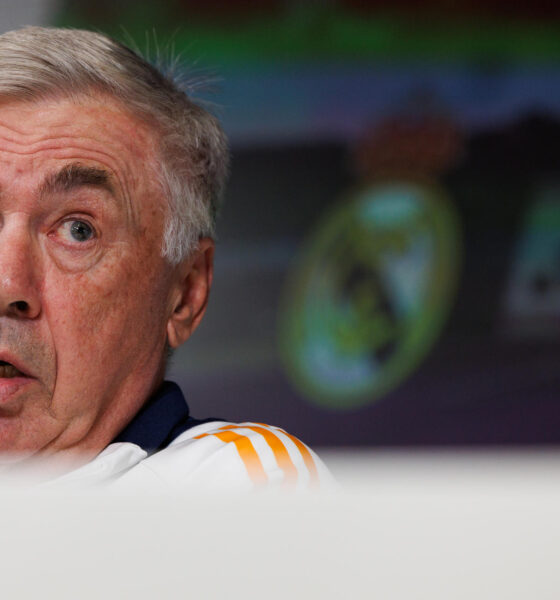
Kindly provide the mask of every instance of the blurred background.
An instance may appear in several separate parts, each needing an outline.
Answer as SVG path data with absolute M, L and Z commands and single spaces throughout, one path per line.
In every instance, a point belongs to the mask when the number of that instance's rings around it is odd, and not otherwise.
M 360 2 L 356 0 L 275 1 L 101 0 L 15 0 L 2 3 L 0 22 L 4 30 L 24 24 L 51 24 L 92 28 L 109 33 L 166 62 L 178 57 L 177 66 L 191 93 L 220 117 L 230 138 L 233 159 L 230 182 L 219 226 L 214 289 L 206 318 L 192 339 L 175 356 L 168 376 L 182 385 L 194 416 L 269 422 L 284 427 L 313 446 L 398 447 L 555 444 L 560 441 L 560 6 L 553 3 L 489 0 Z

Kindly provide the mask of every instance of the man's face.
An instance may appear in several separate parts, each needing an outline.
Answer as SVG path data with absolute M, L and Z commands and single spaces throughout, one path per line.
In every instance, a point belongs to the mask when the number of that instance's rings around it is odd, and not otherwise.
M 170 313 L 173 270 L 160 255 L 166 205 L 156 177 L 156 139 L 150 129 L 121 110 L 116 102 L 101 97 L 78 103 L 63 99 L 33 103 L 9 102 L 0 105 L 0 360 L 14 366 L 0 366 L 0 450 L 26 454 L 83 451 L 90 454 L 100 451 L 132 417 L 161 377 L 167 322 Z

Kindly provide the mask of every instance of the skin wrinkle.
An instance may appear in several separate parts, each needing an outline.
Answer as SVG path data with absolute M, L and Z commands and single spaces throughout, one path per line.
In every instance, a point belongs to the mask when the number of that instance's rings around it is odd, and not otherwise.
M 87 150 L 92 159 L 105 166 L 116 180 L 120 188 L 120 192 L 130 209 L 132 215 L 136 217 L 130 191 L 136 183 L 137 177 L 126 161 L 120 160 L 120 154 L 109 154 L 104 150 L 105 138 L 101 135 L 97 126 L 89 129 L 83 137 L 81 145 L 74 136 L 57 135 L 55 145 L 51 136 L 45 140 L 37 131 L 27 133 L 22 128 L 2 120 L 2 114 L 0 105 L 0 139 L 3 143 L 8 142 L 17 147 L 4 146 L 10 153 L 22 156 L 32 155 L 42 152 L 52 151 L 54 157 L 71 159 L 72 148 L 76 152 Z M 128 144 L 121 144 L 126 153 L 132 153 L 138 156 L 137 148 L 141 148 L 147 146 L 155 156 L 157 145 L 148 138 L 139 136 L 138 131 L 143 128 L 140 126 L 129 132 L 120 132 L 117 127 L 116 134 L 122 133 L 121 137 Z M 96 124 L 100 122 L 110 122 L 114 127 L 116 110 L 106 102 L 100 105 L 94 102 L 92 107 L 88 107 Z M 46 103 L 47 108 L 43 111 L 48 114 L 49 107 L 57 104 L 61 101 L 51 101 Z M 56 126 L 52 128 L 55 136 L 57 129 L 65 132 L 65 125 Z M 78 106 L 82 112 L 85 108 L 67 100 L 67 104 Z M 115 162 L 117 169 L 112 169 L 107 162 Z M 141 169 L 135 169 L 141 174 L 147 166 L 143 164 Z M 154 173 L 153 180 L 158 180 L 151 164 L 149 169 Z M 4 129 L 11 133 L 13 137 L 6 137 Z M 23 142 L 18 141 L 17 136 L 22 136 Z M 118 110 L 118 114 L 122 114 L 122 110 Z M 119 178 L 118 173 L 123 174 Z
M 109 157 L 107 154 L 99 152 L 90 152 L 90 160 L 93 160 L 102 165 L 112 174 L 112 178 L 117 181 L 117 195 L 123 198 L 125 207 L 127 208 L 127 217 L 137 224 L 138 216 L 131 198 L 130 189 L 133 185 L 127 184 L 126 180 L 122 181 L 117 177 L 115 171 L 105 163 Z M 76 145 L 72 152 L 68 147 L 62 149 L 57 146 L 56 148 L 49 147 L 41 148 L 39 151 L 43 152 L 52 150 L 53 158 L 64 159 L 72 161 L 81 148 Z M 19 153 L 20 156 L 24 156 L 30 153 Z M 0 132 L 0 144 L 2 141 L 2 137 Z
M 133 416 L 162 379 L 169 331 L 172 346 L 184 342 L 203 315 L 211 277 L 211 241 L 201 241 L 202 250 L 174 268 L 160 253 L 167 206 L 156 175 L 158 139 L 154 132 L 115 103 L 89 101 L 82 106 L 72 101 L 0 104 L 0 309 L 0 351 L 8 350 L 29 367 L 36 379 L 7 400 L 0 398 L 0 450 L 70 456 L 82 463 L 105 447 Z M 114 202 L 106 187 L 86 184 L 63 191 L 54 188 L 41 197 L 41 188 L 58 173 L 72 171 L 72 164 L 109 173 L 114 182 Z M 61 223 L 70 218 L 88 220 L 99 235 L 81 244 L 67 237 Z M 6 306 L 18 300 L 30 303 L 32 315 L 12 314 Z

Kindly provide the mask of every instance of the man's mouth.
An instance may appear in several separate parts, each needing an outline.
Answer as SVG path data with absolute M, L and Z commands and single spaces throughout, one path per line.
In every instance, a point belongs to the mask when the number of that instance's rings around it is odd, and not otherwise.
M 0 378 L 7 378 L 22 377 L 25 375 L 10 363 L 5 361 L 0 360 Z

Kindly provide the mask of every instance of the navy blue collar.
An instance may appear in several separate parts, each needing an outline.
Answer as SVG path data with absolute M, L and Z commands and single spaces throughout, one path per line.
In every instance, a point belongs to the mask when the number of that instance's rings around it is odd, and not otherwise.
M 215 420 L 211 419 L 200 420 L 194 419 L 190 416 L 188 406 L 181 390 L 177 384 L 165 380 L 160 387 L 119 435 L 112 442 L 128 442 L 136 444 L 149 452 L 153 452 L 164 448 L 174 439 L 186 430 L 199 424 Z

